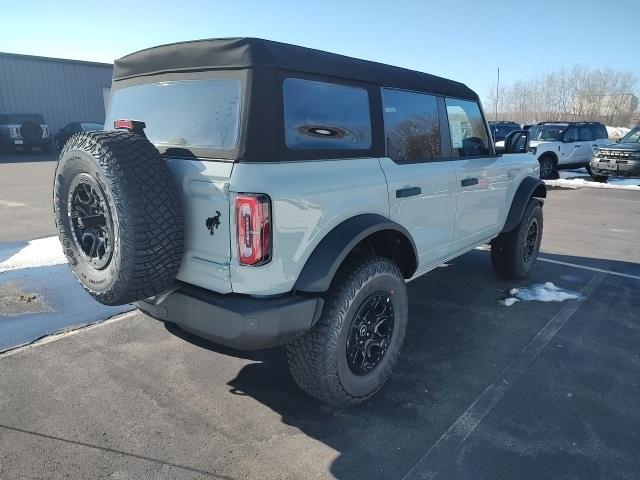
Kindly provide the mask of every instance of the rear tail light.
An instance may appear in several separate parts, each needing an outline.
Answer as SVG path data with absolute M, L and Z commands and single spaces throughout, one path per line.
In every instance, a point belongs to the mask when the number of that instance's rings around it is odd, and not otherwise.
M 236 215 L 238 256 L 240 265 L 250 265 L 255 266 L 264 264 L 270 261 L 271 257 L 271 207 L 269 197 L 263 194 L 241 194 L 236 197 Z

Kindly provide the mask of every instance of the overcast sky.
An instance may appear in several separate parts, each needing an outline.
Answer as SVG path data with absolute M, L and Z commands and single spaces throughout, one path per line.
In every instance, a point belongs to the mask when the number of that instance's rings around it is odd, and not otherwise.
M 636 0 L 617 0 L 615 4 L 601 0 L 530 0 L 521 2 L 496 0 L 353 1 L 305 0 L 288 1 L 250 0 L 209 1 L 199 0 L 93 2 L 89 0 L 60 2 L 20 0 L 12 7 L 25 14 L 10 14 L 6 4 L 0 30 L 0 51 L 106 62 L 143 48 L 176 41 L 218 37 L 250 36 L 282 41 L 415 69 L 465 82 L 484 98 L 495 81 L 497 66 L 501 71 L 501 83 L 529 78 L 539 72 L 577 64 L 593 68 L 607 67 L 633 71 L 640 76 L 640 60 L 636 50 L 640 42 L 640 2 Z

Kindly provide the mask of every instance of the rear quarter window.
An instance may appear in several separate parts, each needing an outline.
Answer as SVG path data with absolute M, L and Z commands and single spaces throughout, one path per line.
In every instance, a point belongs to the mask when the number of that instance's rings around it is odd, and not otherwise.
M 283 81 L 284 133 L 286 146 L 292 150 L 369 150 L 372 144 L 372 131 L 368 92 L 364 88 L 296 78 L 287 78 Z

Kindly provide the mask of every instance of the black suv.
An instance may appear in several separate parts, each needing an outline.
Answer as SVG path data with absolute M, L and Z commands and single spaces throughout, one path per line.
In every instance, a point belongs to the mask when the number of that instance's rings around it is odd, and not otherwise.
M 494 140 L 493 142 L 504 141 L 507 135 L 512 132 L 521 129 L 521 125 L 515 122 L 505 121 L 492 121 L 494 122 L 489 122 L 490 130 Z
M 607 177 L 611 176 L 640 177 L 640 127 L 635 127 L 623 137 L 617 143 L 599 147 L 594 150 L 594 155 L 590 163 L 590 172 L 593 178 L 598 181 L 606 181 Z
M 103 124 L 95 122 L 73 122 L 68 124 L 57 132 L 54 137 L 54 142 L 56 150 L 61 150 L 64 145 L 71 136 L 75 133 L 103 130 Z
M 40 148 L 46 152 L 51 152 L 53 149 L 53 143 L 49 128 L 41 114 L 25 113 L 5 113 L 0 115 L 0 151 L 7 151 L 22 150 L 28 153 L 34 147 Z

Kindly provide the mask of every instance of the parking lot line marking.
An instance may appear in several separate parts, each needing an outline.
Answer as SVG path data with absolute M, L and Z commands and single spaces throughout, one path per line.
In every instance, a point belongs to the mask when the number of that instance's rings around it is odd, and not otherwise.
M 26 206 L 27 205 L 23 203 L 0 199 L 0 207 L 13 208 Z
M 538 257 L 538 260 L 545 262 L 551 263 L 583 269 L 612 275 L 639 280 L 640 280 L 640 276 L 622 273 L 612 271 L 603 269 L 565 262 L 546 258 Z
M 108 318 L 105 320 L 101 320 L 85 325 L 79 327 L 72 330 L 52 334 L 44 337 L 33 342 L 7 349 L 9 350 L 0 351 L 0 359 L 16 354 L 28 349 L 54 342 L 67 337 L 99 327 L 103 326 L 123 320 L 139 312 L 136 308 L 134 310 L 127 312 Z
M 535 360 L 549 342 L 575 313 L 583 302 L 597 289 L 609 272 L 597 272 L 580 291 L 581 299 L 565 304 L 560 310 L 535 336 L 504 369 L 494 382 L 485 389 L 467 409 L 427 451 L 405 475 L 402 480 L 425 479 L 433 479 L 438 473 L 440 468 L 459 451 L 460 447 L 473 432 L 485 417 L 491 412 L 513 385 Z

